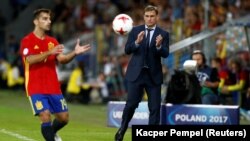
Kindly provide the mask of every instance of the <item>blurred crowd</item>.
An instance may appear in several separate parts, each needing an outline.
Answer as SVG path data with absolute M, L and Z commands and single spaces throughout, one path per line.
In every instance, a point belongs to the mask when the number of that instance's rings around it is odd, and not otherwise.
M 89 78 L 86 69 L 86 61 L 82 60 L 77 60 L 77 64 L 69 74 L 67 81 L 62 82 L 62 89 L 68 101 L 78 101 L 86 104 L 92 101 L 91 95 L 100 98 L 100 101 L 105 103 L 110 100 L 123 100 L 126 93 L 126 83 L 123 78 L 129 58 L 129 56 L 124 55 L 123 50 L 126 40 L 126 36 L 119 36 L 114 33 L 112 29 L 112 21 L 115 16 L 120 13 L 125 13 L 131 16 L 135 25 L 143 24 L 143 9 L 146 4 L 156 5 L 159 10 L 159 20 L 158 25 L 170 32 L 171 38 L 170 42 L 174 43 L 208 29 L 212 29 L 222 25 L 230 19 L 236 19 L 248 14 L 250 10 L 250 0 L 209 0 L 208 12 L 206 8 L 205 0 L 111 0 L 54 0 L 53 12 L 54 12 L 53 22 L 50 34 L 56 37 L 62 43 L 72 38 L 78 37 L 85 34 L 94 33 L 94 40 L 98 43 L 97 47 L 101 57 L 96 65 L 100 68 L 97 75 L 93 78 Z M 240 77 L 238 73 L 242 70 L 248 70 L 250 59 L 247 49 L 247 44 L 246 37 L 239 35 L 244 33 L 241 28 L 236 27 L 227 32 L 215 36 L 215 46 L 213 47 L 216 52 L 213 57 L 207 64 L 212 67 L 216 67 L 219 71 L 227 69 L 227 76 L 218 73 L 228 79 L 224 83 L 237 84 L 240 79 L 245 79 L 244 86 L 236 91 L 242 91 L 244 87 L 245 96 L 250 97 L 250 90 L 247 92 L 249 78 L 248 74 Z M 24 75 L 21 62 L 18 53 L 20 41 L 12 34 L 5 38 L 4 28 L 7 24 L 0 10 L 0 44 L 4 46 L 0 48 L 0 89 L 23 89 L 24 85 Z M 25 9 L 32 0 L 12 0 L 12 5 L 16 10 L 13 16 L 13 22 L 20 12 Z M 169 69 L 173 69 L 166 62 L 166 66 L 162 69 L 166 77 L 163 86 L 162 94 L 165 95 L 169 78 Z M 232 56 L 236 57 L 237 62 L 232 63 Z M 208 15 L 208 24 L 205 19 L 206 11 Z M 235 41 L 242 44 L 241 45 L 235 44 Z

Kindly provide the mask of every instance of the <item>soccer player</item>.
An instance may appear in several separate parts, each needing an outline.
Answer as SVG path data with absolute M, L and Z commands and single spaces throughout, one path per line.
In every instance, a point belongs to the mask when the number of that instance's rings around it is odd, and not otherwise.
M 65 100 L 62 94 L 57 76 L 56 69 L 56 62 L 65 64 L 71 61 L 76 55 L 84 53 L 92 47 L 88 44 L 81 46 L 78 39 L 74 50 L 67 54 L 63 54 L 63 50 L 64 46 L 58 43 L 56 39 L 46 34 L 46 31 L 49 31 L 51 26 L 51 16 L 52 12 L 48 9 L 38 9 L 34 11 L 34 15 L 33 22 L 35 26 L 33 32 L 30 33 L 21 40 L 21 45 L 20 54 L 21 54 L 24 67 L 25 77 L 25 87 L 28 98 L 31 104 L 34 116 L 38 116 L 41 122 L 41 131 L 43 136 L 46 141 L 60 141 L 61 139 L 56 133 L 67 124 L 69 119 L 68 108 Z M 52 123 L 52 113 L 55 117 Z

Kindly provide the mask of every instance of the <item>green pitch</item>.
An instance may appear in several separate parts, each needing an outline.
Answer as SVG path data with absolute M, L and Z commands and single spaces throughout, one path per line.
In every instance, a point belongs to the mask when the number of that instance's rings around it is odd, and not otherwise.
M 28 99 L 23 91 L 6 91 L 0 90 L 0 141 L 44 141 L 40 132 L 40 126 L 38 118 L 33 116 Z M 107 105 L 102 105 L 92 104 L 88 105 L 72 104 L 68 103 L 70 116 L 70 122 L 66 127 L 59 131 L 59 135 L 62 137 L 63 141 L 113 141 L 117 128 L 109 127 L 107 125 Z M 131 141 L 131 129 L 128 129 L 127 133 L 125 134 L 124 141 Z M 241 118 L 240 124 L 245 124 L 249 125 L 250 122 Z
M 0 90 L 0 141 L 44 141 L 40 132 L 40 122 L 37 117 L 33 116 L 28 99 L 23 91 L 6 91 Z M 70 121 L 68 125 L 57 133 L 62 137 L 63 141 L 110 141 L 114 140 L 114 135 L 118 129 L 116 128 L 107 126 L 107 105 L 102 105 L 92 104 L 88 105 L 72 104 L 68 103 L 70 116 Z M 125 134 L 124 141 L 131 141 L 131 129 L 128 129 L 127 133 Z

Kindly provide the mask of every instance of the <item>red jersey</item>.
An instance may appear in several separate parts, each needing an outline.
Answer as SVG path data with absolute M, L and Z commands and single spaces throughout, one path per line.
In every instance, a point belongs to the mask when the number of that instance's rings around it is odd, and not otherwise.
M 59 44 L 57 40 L 54 38 L 46 35 L 44 39 L 40 39 L 35 36 L 33 32 L 25 36 L 21 41 L 21 47 L 20 52 L 22 59 L 24 67 L 25 77 L 25 86 L 27 94 L 28 95 L 30 96 L 34 94 L 61 94 L 60 84 L 57 77 L 56 66 L 56 55 L 51 55 L 41 62 L 33 64 L 29 64 L 26 60 L 26 56 L 40 54 L 49 50 Z
M 235 83 L 241 80 L 247 80 L 248 76 L 248 75 L 247 71 L 243 70 L 239 71 L 234 77 L 236 78 L 230 78 L 230 74 L 229 74 L 228 70 L 223 70 L 219 72 L 220 79 L 221 78 L 222 78 L 226 80 L 235 79 L 235 80 L 232 81 L 235 81 Z M 230 83 L 228 84 L 226 85 L 232 85 L 232 83 Z M 232 80 L 230 81 L 231 82 Z

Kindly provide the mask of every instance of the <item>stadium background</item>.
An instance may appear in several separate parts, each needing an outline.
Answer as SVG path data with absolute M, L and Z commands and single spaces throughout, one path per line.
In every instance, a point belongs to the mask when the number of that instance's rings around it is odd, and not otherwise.
M 153 4 L 158 6 L 160 11 L 159 25 L 171 33 L 171 54 L 166 60 L 162 60 L 164 64 L 165 80 L 162 95 L 166 94 L 165 90 L 172 71 L 176 68 L 180 68 L 185 60 L 190 58 L 191 52 L 195 49 L 202 49 L 209 61 L 214 55 L 226 60 L 232 56 L 239 55 L 247 67 L 249 66 L 249 20 L 250 0 L 142 0 L 126 0 L 122 1 L 116 0 L 14 0 L 2 0 L 0 3 L 0 59 L 12 63 L 19 57 L 17 53 L 21 37 L 33 30 L 32 19 L 32 13 L 34 9 L 41 7 L 51 8 L 55 14 L 53 20 L 52 30 L 49 34 L 57 37 L 59 41 L 66 46 L 65 52 L 72 49 L 76 38 L 80 37 L 82 44 L 87 43 L 91 43 L 92 49 L 89 53 L 78 57 L 71 64 L 58 66 L 59 78 L 62 83 L 63 91 L 65 89 L 69 75 L 78 61 L 84 61 L 85 65 L 85 81 L 90 81 L 96 78 L 101 71 L 108 75 L 107 83 L 113 84 L 113 88 L 111 95 L 113 100 L 124 100 L 126 93 L 126 86 L 123 85 L 123 76 L 129 57 L 124 55 L 123 49 L 126 41 L 126 36 L 118 36 L 113 32 L 111 23 L 113 18 L 120 13 L 126 13 L 132 17 L 135 25 L 142 23 L 142 11 L 145 4 Z M 0 89 L 0 108 L 1 114 L 0 119 L 2 124 L 0 126 L 0 140 L 18 140 L 5 133 L 8 131 L 25 135 L 36 140 L 42 140 L 39 136 L 39 131 L 35 131 L 37 121 L 31 117 L 31 112 L 24 93 L 21 89 L 16 90 Z M 72 116 L 73 123 L 62 131 L 62 136 L 74 141 L 74 137 L 88 140 L 108 140 L 113 139 L 114 130 L 106 127 L 105 114 L 106 106 L 97 104 L 93 100 L 93 104 L 87 105 L 79 105 L 69 104 L 72 109 Z M 74 131 L 74 124 L 82 125 Z M 248 124 L 248 122 L 243 120 L 241 124 Z M 129 132 L 125 139 L 129 140 Z M 100 133 L 100 136 L 94 134 L 94 132 Z M 94 110 L 88 114 L 89 109 Z M 28 127 L 24 126 L 29 122 Z M 78 111 L 82 111 L 82 115 Z M 98 120 L 96 122 L 90 120 Z

